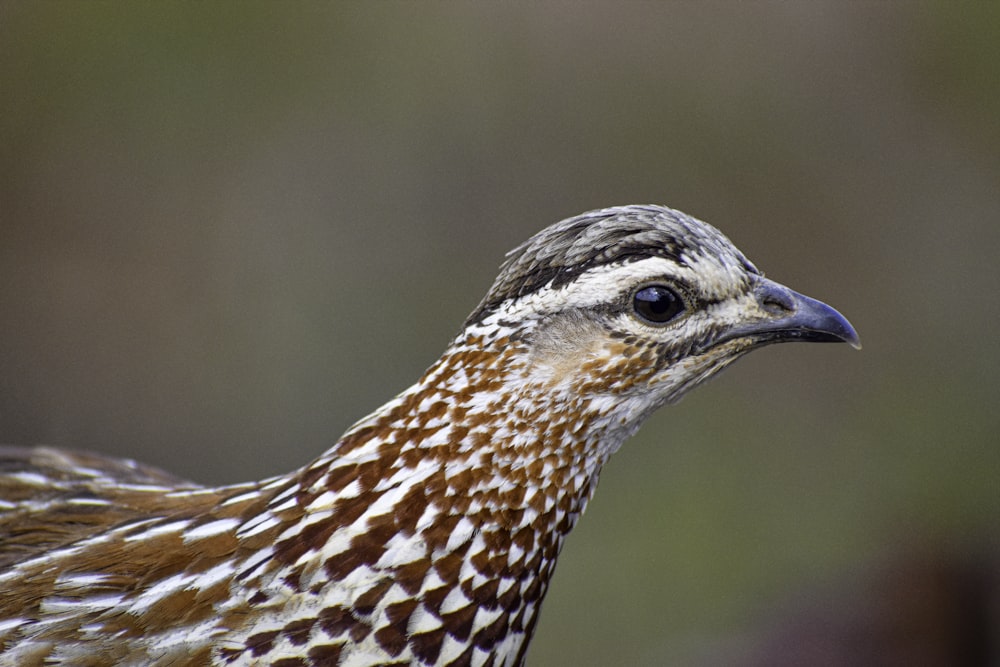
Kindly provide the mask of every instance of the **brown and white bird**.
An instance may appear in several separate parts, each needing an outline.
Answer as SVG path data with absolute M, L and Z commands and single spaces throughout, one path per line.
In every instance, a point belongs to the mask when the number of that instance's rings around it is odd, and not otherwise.
M 333 447 L 306 466 L 278 478 L 208 489 L 130 461 L 44 448 L 3 450 L 0 459 L 0 662 L 4 665 L 438 665 L 521 665 L 562 544 L 592 496 L 602 465 L 643 420 L 754 348 L 783 341 L 842 341 L 858 347 L 857 333 L 838 311 L 765 278 L 718 230 L 683 213 L 660 206 L 624 206 L 585 213 L 547 228 L 511 252 L 489 292 L 439 359 L 416 384 L 352 427 Z

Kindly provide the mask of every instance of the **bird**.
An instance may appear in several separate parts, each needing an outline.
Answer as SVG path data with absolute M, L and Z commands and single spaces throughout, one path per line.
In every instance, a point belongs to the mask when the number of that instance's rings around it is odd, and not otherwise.
M 602 466 L 645 419 L 753 349 L 788 341 L 861 343 L 855 329 L 837 310 L 767 278 L 715 227 L 664 205 L 627 205 L 591 211 L 550 225 L 508 253 L 491 287 L 442 354 L 415 384 L 351 427 L 331 448 L 297 470 L 260 481 L 217 487 L 199 485 L 135 461 L 47 447 L 3 447 L 0 459 L 0 665 L 269 665 L 273 667 L 404 665 L 522 666 L 561 547 L 593 495 Z

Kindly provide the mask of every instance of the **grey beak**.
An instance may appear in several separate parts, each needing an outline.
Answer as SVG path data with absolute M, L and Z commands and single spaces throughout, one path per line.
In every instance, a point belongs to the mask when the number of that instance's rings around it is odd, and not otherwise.
M 772 316 L 728 330 L 716 343 L 737 338 L 749 337 L 762 344 L 797 341 L 812 342 L 846 342 L 856 349 L 861 349 L 859 336 L 847 319 L 829 305 L 796 292 L 771 280 L 761 278 L 755 287 L 754 292 L 762 308 Z

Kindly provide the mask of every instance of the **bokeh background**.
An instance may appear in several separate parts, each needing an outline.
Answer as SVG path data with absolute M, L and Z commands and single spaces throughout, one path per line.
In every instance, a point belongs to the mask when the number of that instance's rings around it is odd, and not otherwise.
M 233 482 L 285 472 L 321 453 L 347 426 L 410 384 L 437 356 L 490 284 L 503 253 L 548 223 L 593 208 L 622 203 L 667 203 L 720 226 L 769 276 L 836 306 L 856 324 L 865 346 L 782 346 L 757 353 L 654 419 L 608 464 L 594 501 L 565 548 L 529 659 L 530 665 L 998 664 L 1000 467 L 997 321 L 1000 302 L 1000 3 L 929 2 L 439 3 L 149 3 L 3 2 L 0 6 L 0 443 L 60 445 L 138 458 L 207 484 Z

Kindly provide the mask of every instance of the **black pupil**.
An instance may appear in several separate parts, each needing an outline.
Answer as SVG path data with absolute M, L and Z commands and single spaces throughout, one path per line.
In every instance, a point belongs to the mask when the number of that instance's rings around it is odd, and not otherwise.
M 664 323 L 673 318 L 683 310 L 683 302 L 674 292 L 664 286 L 649 286 L 638 291 L 634 297 L 634 308 L 639 315 L 650 322 L 659 323 Z

